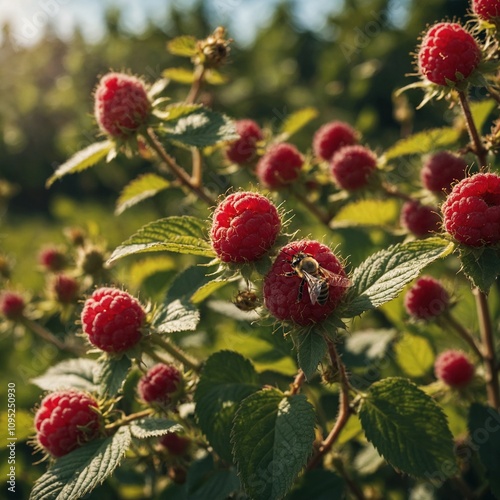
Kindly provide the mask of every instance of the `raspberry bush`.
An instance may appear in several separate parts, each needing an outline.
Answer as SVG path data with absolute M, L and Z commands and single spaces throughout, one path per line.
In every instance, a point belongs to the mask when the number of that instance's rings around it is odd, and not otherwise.
M 94 121 L 105 137 L 79 151 L 56 169 L 46 185 L 118 157 L 139 157 L 149 167 L 126 185 L 117 199 L 116 215 L 162 193 L 173 200 L 166 216 L 147 222 L 112 251 L 83 231 L 67 230 L 64 267 L 46 252 L 38 267 L 48 285 L 39 296 L 15 292 L 15 283 L 0 295 L 0 309 L 15 337 L 40 342 L 62 354 L 59 363 L 29 378 L 41 390 L 35 412 L 33 446 L 47 457 L 47 471 L 34 483 L 30 498 L 75 499 L 90 496 L 125 498 L 248 498 L 267 500 L 306 498 L 399 498 L 404 490 L 412 498 L 500 498 L 498 479 L 500 402 L 497 348 L 500 260 L 500 180 L 498 162 L 498 39 L 494 22 L 484 22 L 476 1 L 469 22 L 439 22 L 428 27 L 418 48 L 418 81 L 394 93 L 395 101 L 415 86 L 424 90 L 422 105 L 439 98 L 449 101 L 452 125 L 408 133 L 387 147 L 369 143 L 357 127 L 309 107 L 290 111 L 279 124 L 231 116 L 230 98 L 210 106 L 211 84 L 223 84 L 232 42 L 222 27 L 201 40 L 187 35 L 169 40 L 166 48 L 174 55 L 186 58 L 186 67 L 167 68 L 159 79 L 112 72 L 101 77 L 94 94 Z M 176 83 L 190 85 L 182 99 L 174 99 Z M 296 141 L 295 133 L 309 131 L 307 141 Z

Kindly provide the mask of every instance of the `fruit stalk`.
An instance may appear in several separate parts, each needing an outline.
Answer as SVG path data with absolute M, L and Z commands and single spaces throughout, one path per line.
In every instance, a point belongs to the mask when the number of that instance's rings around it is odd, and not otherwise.
M 199 372 L 201 366 L 197 362 L 188 357 L 180 348 L 174 345 L 170 342 L 156 335 L 151 339 L 154 343 L 163 349 L 174 358 L 179 361 L 187 367 L 195 372 Z

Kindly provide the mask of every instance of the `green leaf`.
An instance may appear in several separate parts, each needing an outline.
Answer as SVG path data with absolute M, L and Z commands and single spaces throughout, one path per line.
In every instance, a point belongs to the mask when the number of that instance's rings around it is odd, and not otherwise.
M 129 427 L 133 437 L 140 439 L 162 436 L 170 432 L 177 432 L 182 430 L 182 426 L 178 423 L 172 420 L 165 418 L 144 418 L 132 422 Z
M 144 174 L 130 182 L 124 189 L 117 200 L 117 205 L 115 210 L 115 214 L 118 215 L 122 213 L 127 209 L 146 199 L 154 196 L 158 193 L 170 187 L 170 182 L 152 172 L 148 174 Z
M 298 335 L 296 340 L 297 346 L 297 354 L 298 364 L 304 373 L 307 380 L 310 380 L 316 372 L 318 365 L 325 355 L 327 351 L 327 345 L 323 335 L 319 332 L 313 330 L 307 333 Z
M 230 351 L 219 351 L 209 357 L 201 373 L 199 382 L 197 386 L 194 398 L 196 405 L 196 415 L 201 429 L 216 452 L 226 461 L 232 462 L 230 438 L 231 424 L 235 413 L 242 400 L 259 389 L 257 375 L 251 362 L 238 353 Z
M 176 276 L 169 288 L 165 301 L 167 303 L 178 299 L 190 301 L 192 297 L 200 287 L 202 287 L 212 280 L 207 274 L 206 267 L 195 265 L 185 269 Z
M 386 151 L 384 157 L 386 161 L 405 155 L 409 155 L 416 154 L 421 155 L 437 149 L 448 147 L 455 144 L 459 140 L 461 132 L 457 128 L 446 127 L 426 130 L 412 135 L 398 141 L 390 148 Z
M 362 357 L 363 359 L 362 363 L 364 364 L 382 359 L 386 354 L 390 344 L 396 336 L 397 331 L 393 329 L 369 329 L 371 330 L 358 331 L 354 332 L 346 338 L 345 343 L 346 350 L 349 354 Z
M 348 204 L 341 208 L 334 218 L 332 226 L 336 228 L 342 227 L 359 226 L 388 226 L 395 223 L 398 219 L 400 214 L 400 206 L 397 200 L 391 199 L 380 200 L 370 199 L 361 199 Z
M 408 334 L 404 334 L 400 340 L 396 344 L 394 348 L 397 362 L 406 375 L 413 377 L 422 377 L 428 374 L 430 370 L 433 366 L 435 357 L 434 352 L 428 340 L 424 337 Z
M 136 233 L 114 250 L 108 262 L 108 264 L 126 256 L 147 252 L 167 251 L 193 255 L 199 255 L 214 258 L 215 254 L 205 236 L 205 222 L 192 216 L 173 216 L 155 221 L 144 226 Z
M 128 426 L 120 427 L 113 436 L 91 442 L 58 459 L 36 482 L 30 496 L 30 500 L 71 500 L 84 497 L 111 475 L 119 465 L 131 443 L 131 434 Z
M 195 78 L 193 71 L 185 68 L 178 67 L 176 68 L 169 68 L 165 69 L 162 73 L 162 77 L 167 78 L 176 82 L 186 84 L 191 84 L 194 82 Z
M 297 132 L 301 129 L 311 121 L 317 117 L 319 113 L 318 110 L 312 107 L 307 107 L 293 113 L 285 118 L 279 130 L 279 134 L 284 136 L 283 139 L 285 140 Z
M 153 320 L 153 324 L 159 333 L 171 333 L 189 331 L 195 331 L 200 319 L 200 315 L 198 309 L 188 302 L 178 299 L 159 309 Z
M 164 138 L 181 146 L 192 147 L 192 146 L 201 148 L 214 145 L 221 142 L 233 140 L 238 138 L 235 127 L 234 122 L 225 115 L 212 111 L 206 108 L 199 108 L 188 115 L 183 116 L 176 120 L 172 120 L 165 123 L 163 128 L 159 131 Z
M 184 57 L 194 57 L 197 53 L 197 39 L 192 36 L 187 35 L 183 36 L 177 37 L 167 42 L 167 49 L 171 54 Z
M 191 296 L 191 301 L 195 304 L 201 303 L 211 295 L 228 284 L 229 283 L 235 280 L 218 278 L 210 281 L 202 286 Z
M 124 355 L 120 358 L 112 357 L 107 357 L 100 361 L 100 369 L 97 375 L 97 380 L 100 385 L 100 393 L 109 397 L 114 397 L 120 392 L 131 367 L 131 359 Z
M 82 358 L 77 358 L 63 361 L 50 368 L 43 374 L 31 380 L 32 383 L 44 390 L 54 391 L 63 388 L 72 388 L 86 391 L 93 392 L 98 390 L 98 385 L 95 381 L 95 374 L 99 367 L 99 363 L 94 360 Z
M 218 71 L 214 69 L 210 69 L 206 71 L 205 76 L 204 78 L 206 82 L 212 85 L 221 85 L 225 84 L 230 80 L 227 76 L 222 74 Z
M 462 265 L 462 270 L 475 287 L 477 287 L 483 292 L 487 293 L 497 278 L 500 274 L 500 248 L 486 247 L 474 250 L 466 249 L 460 249 L 460 257 Z
M 315 435 L 315 411 L 304 395 L 286 396 L 278 389 L 268 388 L 250 395 L 242 402 L 235 416 L 232 431 L 232 438 L 234 457 L 237 463 L 238 472 L 247 493 L 252 497 L 261 500 L 275 500 L 283 498 L 290 489 L 311 453 Z
M 477 129 L 481 132 L 488 118 L 491 113 L 497 106 L 497 102 L 493 99 L 484 99 L 486 100 L 476 101 L 471 103 L 470 106 L 473 119 Z
M 433 399 L 408 380 L 401 378 L 387 378 L 373 384 L 364 397 L 358 414 L 366 437 L 377 449 L 380 454 L 394 467 L 412 476 L 433 479 L 439 473 L 442 480 L 457 474 L 458 470 L 453 449 L 453 438 L 443 412 Z
M 439 238 L 429 238 L 424 240 L 412 241 L 405 244 L 397 244 L 373 254 L 360 265 L 354 272 L 352 278 L 352 286 L 350 292 L 354 298 L 343 315 L 347 317 L 352 317 L 379 306 L 395 298 L 411 280 L 417 277 L 422 269 L 435 260 L 448 254 L 452 248 L 448 242 Z
M 57 168 L 54 174 L 47 180 L 46 185 L 47 188 L 51 186 L 56 180 L 68 174 L 79 172 L 93 166 L 108 155 L 109 152 L 113 149 L 114 145 L 112 141 L 104 141 L 102 142 L 94 143 L 73 155 L 73 156 Z
M 490 407 L 478 403 L 474 403 L 470 406 L 468 427 L 470 436 L 475 448 L 478 452 L 481 462 L 484 467 L 490 486 L 492 492 L 496 498 L 500 498 L 500 477 L 499 473 L 500 469 L 500 415 L 497 411 Z
M 161 118 L 165 121 L 172 121 L 177 120 L 182 117 L 187 116 L 198 110 L 203 109 L 202 105 L 198 104 L 172 103 L 167 106 L 160 112 Z

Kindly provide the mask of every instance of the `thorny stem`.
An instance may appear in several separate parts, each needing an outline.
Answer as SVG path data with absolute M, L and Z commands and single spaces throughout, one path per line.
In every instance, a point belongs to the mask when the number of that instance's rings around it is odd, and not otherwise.
M 500 407 L 500 398 L 499 383 L 496 365 L 496 357 L 491 318 L 488 307 L 487 296 L 480 290 L 475 287 L 474 292 L 479 321 L 479 327 L 484 351 L 483 356 L 485 368 L 485 373 L 488 402 L 492 407 L 498 410 Z
M 196 372 L 200 371 L 200 365 L 195 361 L 188 357 L 179 347 L 164 339 L 158 336 L 154 336 L 151 341 L 163 349 L 169 354 L 190 369 Z
M 188 104 L 193 104 L 196 100 L 201 89 L 203 83 L 206 70 L 203 65 L 198 65 L 195 70 L 195 77 L 188 95 L 185 101 Z
M 458 93 L 460 102 L 466 121 L 467 129 L 474 149 L 473 150 L 478 158 L 481 168 L 486 166 L 486 158 L 487 152 L 484 147 L 477 129 L 475 125 L 469 104 L 467 97 L 464 91 L 459 91 Z
M 105 430 L 113 430 L 135 420 L 152 415 L 155 410 L 151 408 L 138 412 L 128 415 L 117 421 L 109 424 L 105 426 Z
M 454 318 L 450 312 L 446 311 L 443 315 L 443 318 L 448 325 L 453 328 L 458 335 L 468 344 L 479 358 L 483 360 L 483 353 L 478 345 L 478 344 L 470 332 Z
M 304 372 L 300 369 L 290 387 L 289 395 L 295 395 L 299 393 L 303 384 L 305 380 L 305 376 Z

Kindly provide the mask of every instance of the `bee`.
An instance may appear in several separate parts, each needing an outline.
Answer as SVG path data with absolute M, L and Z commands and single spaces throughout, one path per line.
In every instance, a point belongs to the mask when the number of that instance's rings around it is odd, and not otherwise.
M 350 280 L 343 276 L 332 272 L 322 267 L 312 255 L 303 252 L 299 252 L 292 256 L 290 263 L 293 270 L 284 274 L 287 276 L 298 276 L 301 280 L 298 291 L 297 302 L 301 302 L 303 295 L 304 287 L 307 282 L 309 296 L 312 304 L 324 305 L 327 301 L 329 296 L 330 286 L 346 287 L 350 286 Z
M 239 309 L 246 312 L 254 310 L 259 306 L 259 299 L 257 295 L 254 291 L 250 290 L 240 290 L 234 299 L 233 302 L 236 306 Z

